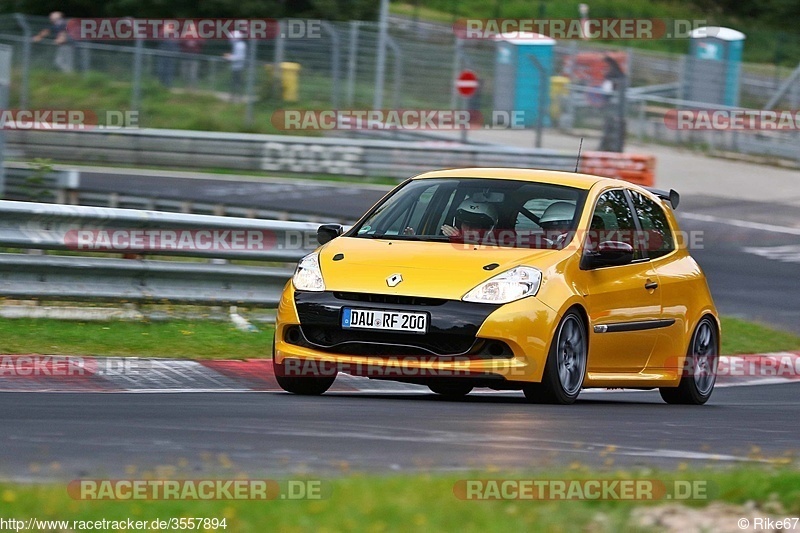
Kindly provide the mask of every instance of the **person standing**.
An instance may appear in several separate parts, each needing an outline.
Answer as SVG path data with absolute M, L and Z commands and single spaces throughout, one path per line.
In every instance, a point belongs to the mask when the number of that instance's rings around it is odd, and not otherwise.
M 604 57 L 607 68 L 603 83 L 601 87 L 605 98 L 603 135 L 598 150 L 603 151 L 623 153 L 626 133 L 624 101 L 627 84 L 626 75 L 616 60 L 609 56 Z
M 190 20 L 187 25 L 186 36 L 180 41 L 180 50 L 185 55 L 181 65 L 181 69 L 184 82 L 189 88 L 193 89 L 197 88 L 199 66 L 200 61 L 197 56 L 201 51 L 203 44 L 201 39 L 197 34 L 195 22 Z
M 73 43 L 67 31 L 67 24 L 62 12 L 55 11 L 50 13 L 49 17 L 51 25 L 43 30 L 33 37 L 33 42 L 39 42 L 46 37 L 52 36 L 57 47 L 54 62 L 55 66 L 63 73 L 72 73 L 74 57 Z
M 243 73 L 246 60 L 247 46 L 243 39 L 243 34 L 237 30 L 232 32 L 231 37 L 231 53 L 227 53 L 222 56 L 230 62 L 231 76 L 231 92 L 230 101 L 234 102 L 242 95 L 243 89 Z
M 162 30 L 158 47 L 161 52 L 156 59 L 156 70 L 157 76 L 162 85 L 167 88 L 171 87 L 174 79 L 176 63 L 176 55 L 180 51 L 178 43 L 178 37 L 177 33 L 178 29 L 174 23 L 167 23 Z

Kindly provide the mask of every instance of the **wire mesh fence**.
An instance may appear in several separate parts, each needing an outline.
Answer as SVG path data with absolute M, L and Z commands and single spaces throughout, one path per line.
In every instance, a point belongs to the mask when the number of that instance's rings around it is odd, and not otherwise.
M 163 109 L 176 95 L 187 100 L 198 95 L 222 102 L 245 104 L 245 110 L 219 108 L 218 115 L 242 114 L 238 123 L 243 130 L 264 131 L 251 124 L 278 108 L 365 109 L 378 105 L 387 109 L 448 109 L 464 107 L 480 110 L 490 117 L 495 103 L 495 92 L 509 82 L 498 75 L 496 43 L 489 40 L 458 40 L 449 25 L 393 20 L 388 32 L 382 94 L 376 94 L 378 75 L 379 28 L 376 22 L 320 22 L 320 32 L 310 36 L 247 41 L 249 58 L 241 76 L 236 76 L 224 54 L 231 51 L 231 44 L 223 40 L 207 40 L 189 52 L 181 42 L 150 41 L 94 42 L 83 41 L 59 46 L 52 39 L 33 42 L 32 37 L 50 24 L 45 17 L 5 15 L 0 16 L 0 43 L 13 46 L 13 84 L 10 104 L 16 107 L 69 105 L 69 95 L 83 79 L 83 92 L 116 90 L 116 99 L 110 103 L 96 95 L 103 105 L 140 111 L 139 126 L 152 126 L 153 109 Z M 603 82 L 602 58 L 612 57 L 624 68 L 632 100 L 627 112 L 628 121 L 640 121 L 628 131 L 647 132 L 643 121 L 681 104 L 658 102 L 657 98 L 694 101 L 731 83 L 723 65 L 701 64 L 685 55 L 634 48 L 623 48 L 582 41 L 557 42 L 551 75 L 569 79 L 570 95 L 551 95 L 552 124 L 569 129 L 578 127 L 603 128 L 597 110 L 607 98 L 600 92 Z M 742 63 L 735 89 L 740 106 L 755 109 L 772 108 L 793 109 L 800 107 L 800 81 L 795 70 L 785 67 Z M 476 95 L 467 102 L 456 95 L 453 82 L 461 68 L 475 70 L 481 83 Z M 40 88 L 56 84 L 63 90 L 48 92 L 50 103 L 35 99 Z M 214 127 L 214 116 L 191 123 L 192 127 Z M 298 76 L 295 90 L 286 86 L 291 76 Z M 253 108 L 264 113 L 254 119 Z

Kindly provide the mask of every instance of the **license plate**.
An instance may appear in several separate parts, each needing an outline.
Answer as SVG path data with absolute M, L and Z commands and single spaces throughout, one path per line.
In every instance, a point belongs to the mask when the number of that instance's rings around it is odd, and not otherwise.
M 428 325 L 428 313 L 420 313 L 396 311 L 362 309 L 344 308 L 342 318 L 342 329 L 364 329 L 398 331 L 416 333 L 426 333 Z

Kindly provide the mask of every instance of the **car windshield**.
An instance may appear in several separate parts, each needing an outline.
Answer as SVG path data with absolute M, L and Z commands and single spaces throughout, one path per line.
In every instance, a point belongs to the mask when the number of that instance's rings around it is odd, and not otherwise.
M 514 180 L 475 178 L 434 178 L 410 181 L 379 204 L 348 233 L 353 237 L 447 242 L 456 239 L 466 240 L 475 239 L 481 244 L 516 247 L 559 248 L 567 245 L 576 228 L 586 195 L 584 190 L 552 184 Z

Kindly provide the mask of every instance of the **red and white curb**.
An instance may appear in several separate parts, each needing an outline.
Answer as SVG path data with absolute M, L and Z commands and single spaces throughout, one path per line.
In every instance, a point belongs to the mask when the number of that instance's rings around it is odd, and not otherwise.
M 0 392 L 124 392 L 137 393 L 160 392 L 273 392 L 282 390 L 276 382 L 271 359 L 229 360 L 177 360 L 152 358 L 21 355 L 0 355 Z M 800 352 L 781 352 L 768 354 L 720 357 L 718 372 L 717 387 L 725 387 L 793 382 L 800 381 Z M 340 374 L 330 392 L 361 393 L 430 393 L 429 389 L 423 386 Z

